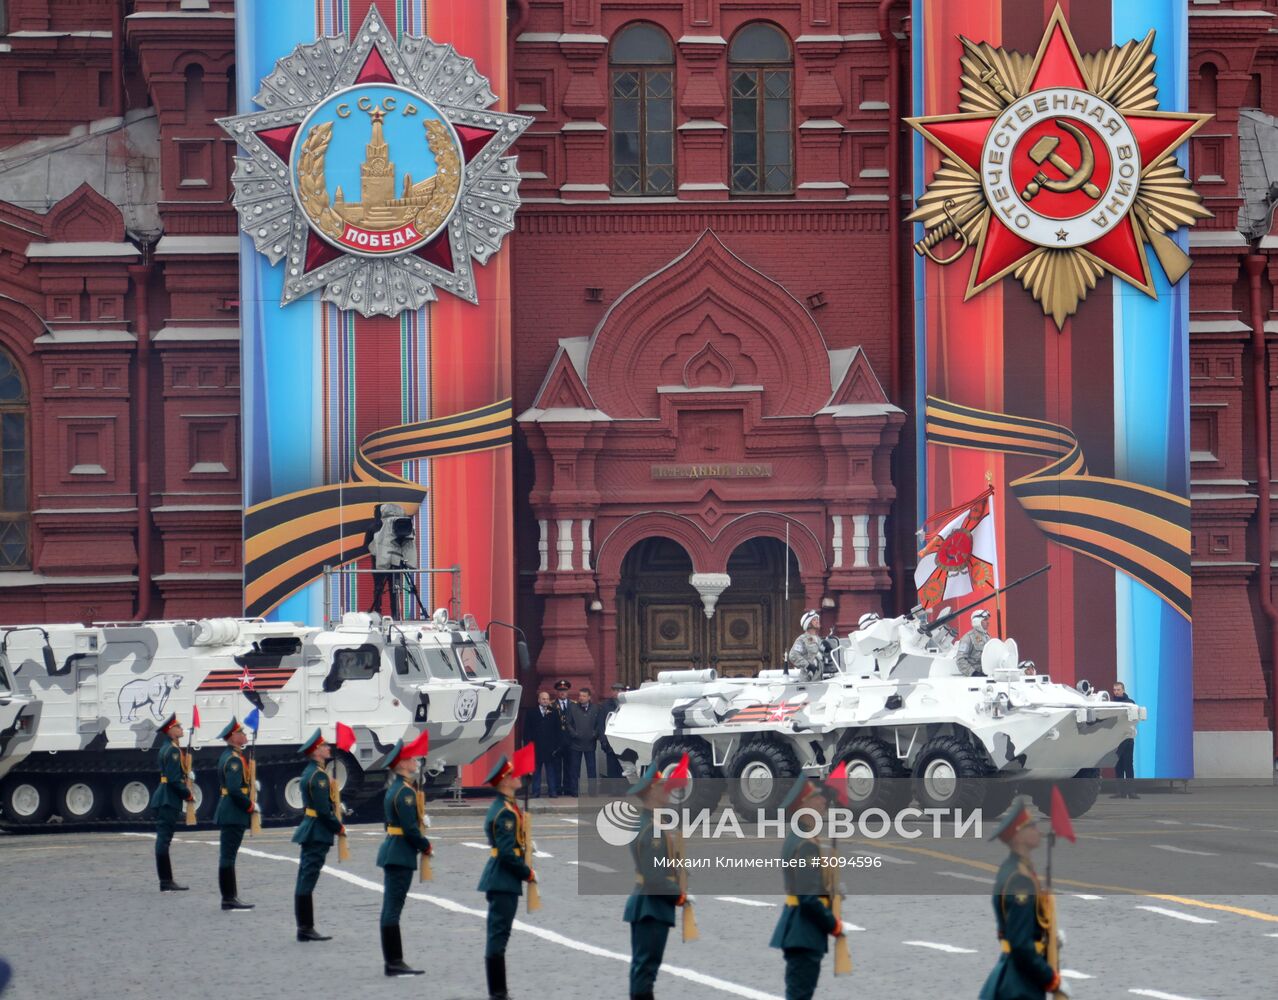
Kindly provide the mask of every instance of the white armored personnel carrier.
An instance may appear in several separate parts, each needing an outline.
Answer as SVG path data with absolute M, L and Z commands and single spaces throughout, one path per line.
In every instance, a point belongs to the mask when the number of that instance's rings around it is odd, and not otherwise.
M 1015 640 L 990 639 L 982 655 L 983 675 L 964 676 L 957 666 L 954 636 L 939 618 L 935 626 L 901 617 L 872 621 L 846 639 L 826 639 L 826 665 L 819 678 L 772 668 L 749 678 L 717 678 L 714 670 L 668 671 L 619 698 L 619 707 L 606 722 L 607 739 L 623 761 L 642 768 L 654 760 L 664 769 L 689 753 L 693 782 L 687 794 L 689 808 L 713 807 L 719 796 L 720 782 L 696 779 L 725 779 L 732 804 L 745 813 L 774 806 L 798 773 L 822 775 L 846 760 L 849 795 L 853 809 L 882 808 L 891 812 L 916 799 L 922 808 L 1001 810 L 1019 788 L 1047 805 L 1051 782 L 1074 778 L 1061 786 L 1072 816 L 1090 809 L 1099 791 L 1099 768 L 1146 716 L 1143 707 L 1113 702 L 1082 680 L 1075 689 L 1020 666 Z
M 260 720 L 255 746 L 263 816 L 300 816 L 298 743 L 318 726 L 331 738 L 336 721 L 350 725 L 358 738 L 353 753 L 335 753 L 344 804 L 354 807 L 377 792 L 381 784 L 368 769 L 395 741 L 430 732 L 426 772 L 435 783 L 452 781 L 458 767 L 470 763 L 503 738 L 513 726 L 520 699 L 520 685 L 501 676 L 486 635 L 469 615 L 457 623 L 441 608 L 430 621 L 396 621 L 373 614 L 350 612 L 331 628 L 241 619 L 0 628 L 0 669 L 19 699 L 27 700 L 32 724 L 21 728 L 22 740 L 0 738 L 1 761 L 0 824 L 22 827 L 42 823 L 56 813 L 65 826 L 114 819 L 133 823 L 145 818 L 155 777 L 157 726 L 174 711 L 189 730 L 194 708 L 200 713 L 194 756 L 198 818 L 211 817 L 218 790 L 214 764 L 224 746 L 215 736 L 233 714 L 242 720 L 257 707 Z M 516 647 L 523 666 L 528 652 L 521 640 Z
M 26 756 L 35 733 L 36 707 L 30 698 L 15 693 L 9 675 L 0 661 L 0 780 Z

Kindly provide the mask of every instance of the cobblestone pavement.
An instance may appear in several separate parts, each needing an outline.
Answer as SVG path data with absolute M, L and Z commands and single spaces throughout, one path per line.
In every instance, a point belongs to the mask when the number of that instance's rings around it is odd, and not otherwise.
M 180 831 L 172 853 L 178 879 L 191 885 L 188 893 L 160 894 L 156 888 L 150 834 L 115 831 L 0 837 L 0 952 L 16 969 L 5 999 L 175 997 L 184 1000 L 309 1000 L 314 997 L 484 997 L 482 962 L 484 900 L 474 889 L 486 855 L 479 816 L 436 810 L 431 835 L 438 847 L 432 883 L 415 883 L 403 919 L 406 959 L 428 973 L 420 979 L 389 980 L 382 976 L 377 931 L 382 876 L 374 862 L 381 829 L 368 825 L 352 826 L 352 860 L 326 869 L 316 893 L 317 923 L 332 942 L 303 945 L 294 940 L 291 896 L 298 855 L 287 828 L 275 828 L 246 840 L 239 864 L 240 895 L 258 907 L 247 913 L 222 913 L 216 891 L 216 831 Z M 1251 830 L 1241 808 L 1225 822 L 1190 796 L 1141 800 L 1146 814 L 1113 849 L 1147 853 L 1174 847 L 1193 863 L 1253 866 L 1256 895 L 1183 896 L 1158 886 L 1138 886 L 1151 895 L 1073 888 L 1059 896 L 1060 920 L 1068 935 L 1065 964 L 1074 998 L 1148 997 L 1230 1000 L 1267 995 L 1278 959 L 1278 854 L 1271 862 L 1229 853 L 1229 843 L 1272 846 L 1278 839 L 1269 812 L 1258 811 Z M 845 903 L 855 972 L 836 981 L 827 967 L 817 996 L 870 998 L 975 997 L 997 954 L 988 894 L 988 870 L 966 857 L 887 843 L 878 850 L 896 865 L 932 865 L 936 876 L 970 886 L 970 895 L 853 896 Z M 530 915 L 522 911 L 508 953 L 512 996 L 562 1000 L 625 997 L 629 940 L 620 897 L 578 895 L 578 817 L 562 813 L 538 817 L 536 831 L 543 909 Z M 778 913 L 776 896 L 697 895 L 701 941 L 683 945 L 674 933 L 656 992 L 669 997 L 770 1000 L 784 995 L 781 953 L 765 947 Z M 997 864 L 1000 850 L 982 844 L 975 854 Z M 1069 853 L 1060 853 L 1058 875 L 1071 874 Z M 1085 842 L 1091 814 L 1076 824 Z M 1097 817 L 1118 806 L 1102 802 Z

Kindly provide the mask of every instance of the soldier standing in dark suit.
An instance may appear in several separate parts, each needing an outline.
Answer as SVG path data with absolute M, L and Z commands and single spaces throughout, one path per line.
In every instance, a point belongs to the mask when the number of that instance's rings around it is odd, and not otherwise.
M 248 743 L 248 736 L 242 725 L 233 716 L 218 736 L 228 744 L 218 763 L 220 795 L 214 818 L 220 830 L 220 845 L 218 877 L 222 910 L 248 910 L 254 907 L 238 898 L 235 864 L 238 851 L 250 822 L 250 817 L 254 807 L 249 793 L 246 762 L 240 751 Z
M 299 753 L 309 761 L 301 776 L 300 787 L 304 808 L 304 816 L 291 840 L 302 847 L 294 901 L 298 940 L 303 942 L 331 940 L 329 936 L 319 934 L 315 929 L 313 898 L 314 889 L 335 836 L 344 833 L 344 826 L 335 812 L 331 796 L 329 779 L 324 769 L 331 756 L 331 747 L 323 739 L 319 728 L 301 745 Z
M 676 908 L 685 905 L 686 897 L 680 888 L 678 870 L 665 864 L 674 855 L 668 834 L 654 834 L 654 810 L 669 805 L 669 791 L 653 763 L 626 793 L 640 798 L 641 810 L 639 832 L 630 849 L 636 868 L 636 885 L 626 903 L 623 919 L 631 925 L 630 997 L 634 1000 L 652 1000 L 656 976 L 661 965 L 670 929 L 675 923 Z
M 569 714 L 572 700 L 568 697 L 571 686 L 569 681 L 562 679 L 553 684 L 556 693 L 554 705 L 559 717 L 561 733 L 560 737 L 561 751 L 558 762 L 559 770 L 559 783 L 562 794 L 576 796 L 576 781 L 570 781 L 570 762 L 573 756 L 570 750 L 571 734 L 569 728 Z
M 615 683 L 610 687 L 613 693 L 611 697 L 603 700 L 600 705 L 598 733 L 601 747 L 605 755 L 605 777 L 610 779 L 621 778 L 623 774 L 620 758 L 614 753 L 606 735 L 606 724 L 608 716 L 619 709 L 619 694 L 629 689 L 625 684 Z
M 587 795 L 596 795 L 597 771 L 596 751 L 600 724 L 600 708 L 591 701 L 591 692 L 587 686 L 580 689 L 578 701 L 569 705 L 568 714 L 568 727 L 569 745 L 567 753 L 569 782 L 565 787 L 566 794 L 578 796 L 581 766 L 584 760 L 588 780 Z
M 498 792 L 485 817 L 484 828 L 490 849 L 490 856 L 477 887 L 486 896 L 488 907 L 485 967 L 490 1000 L 507 1000 L 505 954 L 523 884 L 536 882 L 535 874 L 524 857 L 524 818 L 515 801 L 515 795 L 521 783 L 521 776 L 516 775 L 510 761 L 503 755 L 484 781 Z
M 564 748 L 564 742 L 561 721 L 557 710 L 553 707 L 549 693 L 542 691 L 537 694 L 538 704 L 526 711 L 523 736 L 525 743 L 534 743 L 536 764 L 531 783 L 531 797 L 540 797 L 542 773 L 546 775 L 548 797 L 557 798 L 560 791 L 561 755 Z
M 981 990 L 980 1000 L 1043 1000 L 1045 994 L 1057 995 L 1061 982 L 1059 972 L 1046 961 L 1048 922 L 1040 907 L 1040 889 L 1030 854 L 1041 842 L 1041 835 L 1031 816 L 1027 797 L 1018 796 L 998 823 L 990 839 L 997 837 L 1009 847 L 1009 854 L 996 876 L 992 900 L 1002 954 Z
M 785 957 L 786 970 L 785 979 L 786 1000 L 810 1000 L 816 989 L 823 959 L 828 950 L 828 936 L 840 937 L 843 932 L 842 922 L 835 917 L 826 883 L 826 869 L 819 863 L 823 853 L 818 837 L 801 837 L 791 823 L 782 850 L 782 858 L 794 862 L 794 866 L 783 869 L 786 894 L 785 905 L 770 941 L 770 947 L 782 949 Z M 807 807 L 823 813 L 827 807 L 824 789 L 805 777 L 800 777 L 781 804 L 787 815 Z
M 184 803 L 194 798 L 187 786 L 187 776 L 183 767 L 183 756 L 179 744 L 185 732 L 174 713 L 160 725 L 161 744 L 158 755 L 160 782 L 150 800 L 150 805 L 155 815 L 157 829 L 155 847 L 156 866 L 161 891 L 186 891 L 188 886 L 177 883 L 174 879 L 170 856 L 170 847 Z
M 379 850 L 376 864 L 384 870 L 384 894 L 380 922 L 385 976 L 421 975 L 423 970 L 413 969 L 404 962 L 400 918 L 414 870 L 418 867 L 419 854 L 433 854 L 431 845 L 419 826 L 415 791 L 408 779 L 412 778 L 416 766 L 412 758 L 403 758 L 404 743 L 400 739 L 384 757 L 373 766 L 373 770 L 389 769 L 394 773 L 384 797 L 384 813 L 386 836 Z

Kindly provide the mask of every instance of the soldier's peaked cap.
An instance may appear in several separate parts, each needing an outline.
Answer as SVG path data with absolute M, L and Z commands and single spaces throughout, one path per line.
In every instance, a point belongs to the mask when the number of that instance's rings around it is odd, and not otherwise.
M 377 761 L 372 766 L 372 770 L 379 770 L 388 769 L 394 766 L 399 759 L 404 749 L 404 743 L 402 739 L 396 741 L 393 747 Z
M 555 682 L 554 689 L 558 691 L 563 690 L 571 690 L 571 684 L 567 679 L 562 679 Z
M 812 795 L 822 793 L 823 789 L 818 786 L 805 776 L 800 776 L 794 783 L 781 804 L 783 810 L 799 809 L 805 800 Z
M 172 713 L 162 722 L 159 727 L 160 732 L 166 733 L 178 723 L 178 719 L 176 713 Z
M 305 756 L 312 752 L 315 748 L 324 742 L 320 728 L 318 728 L 300 745 L 299 752 L 299 756 Z
M 230 720 L 218 734 L 218 739 L 224 740 L 236 732 L 243 728 L 235 716 L 232 716 Z
M 1018 795 L 1013 800 L 1007 811 L 999 818 L 993 831 L 987 839 L 991 840 L 997 838 L 1007 843 L 1015 833 L 1028 824 L 1033 823 L 1033 817 L 1030 810 L 1030 799 L 1023 795 Z
M 485 785 L 495 786 L 498 782 L 508 775 L 513 773 L 513 766 L 507 756 L 503 755 L 497 761 L 488 775 L 484 780 Z
M 636 782 L 627 789 L 627 795 L 634 796 L 641 795 L 656 783 L 660 781 L 660 772 L 655 762 L 647 767 L 640 775 Z
M 808 610 L 803 615 L 801 619 L 801 628 L 805 630 L 810 627 L 813 622 L 814 621 L 819 619 L 819 612 L 815 610 Z

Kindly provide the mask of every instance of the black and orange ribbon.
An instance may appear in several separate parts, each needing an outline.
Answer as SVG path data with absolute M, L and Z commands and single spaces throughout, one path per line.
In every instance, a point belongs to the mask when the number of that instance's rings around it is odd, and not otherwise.
M 1121 571 L 1155 592 L 1187 620 L 1191 618 L 1190 503 L 1185 497 L 1132 482 L 1090 475 L 1077 437 L 1068 428 L 1051 422 L 976 409 L 931 396 L 927 397 L 926 440 L 932 445 L 1038 457 L 1049 463 L 1036 471 L 1011 481 L 1009 487 L 1033 522 L 1052 540 Z
M 472 453 L 510 445 L 513 432 L 513 402 L 508 398 L 481 408 L 444 417 L 385 428 L 368 435 L 360 444 L 349 481 L 316 487 L 280 496 L 248 508 L 244 520 L 245 550 L 244 598 L 246 615 L 256 617 L 267 613 L 292 594 L 321 577 L 325 566 L 337 567 L 366 555 L 365 532 L 378 504 L 397 503 L 411 516 L 428 493 L 427 488 L 390 471 L 386 465 Z

